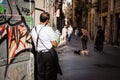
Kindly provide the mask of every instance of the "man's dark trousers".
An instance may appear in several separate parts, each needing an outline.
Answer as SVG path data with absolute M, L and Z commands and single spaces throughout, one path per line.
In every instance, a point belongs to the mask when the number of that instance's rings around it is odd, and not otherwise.
M 52 56 L 50 52 L 38 52 L 36 56 L 36 60 L 37 72 L 37 80 L 57 80 L 57 71 L 54 65 L 54 62 Z

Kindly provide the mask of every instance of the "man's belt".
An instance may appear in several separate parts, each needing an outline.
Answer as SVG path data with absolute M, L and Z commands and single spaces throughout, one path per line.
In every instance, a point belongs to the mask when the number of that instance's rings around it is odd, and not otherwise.
M 51 51 L 47 50 L 42 50 L 38 51 L 38 53 L 49 53 Z

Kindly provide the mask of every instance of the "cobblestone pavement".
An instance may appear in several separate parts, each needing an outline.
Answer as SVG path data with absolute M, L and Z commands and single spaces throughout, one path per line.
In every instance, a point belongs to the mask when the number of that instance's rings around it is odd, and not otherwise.
M 82 49 L 81 48 L 81 44 L 80 39 L 76 40 L 75 41 L 74 36 L 69 44 L 68 42 L 66 43 L 62 42 L 62 44 L 56 49 L 58 53 L 59 57 L 60 64 L 63 72 L 63 76 L 58 75 L 58 80 L 120 80 L 120 48 L 118 47 L 113 47 L 109 45 L 104 45 L 104 52 L 99 53 L 99 52 L 94 51 L 94 48 L 93 41 L 89 41 L 88 44 L 89 56 L 84 56 L 76 54 L 74 54 L 74 50 Z

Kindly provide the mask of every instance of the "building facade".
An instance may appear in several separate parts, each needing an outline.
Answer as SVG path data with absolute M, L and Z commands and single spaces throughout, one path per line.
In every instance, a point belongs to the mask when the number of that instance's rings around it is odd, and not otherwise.
M 120 26 L 119 28 L 120 24 L 120 1 L 118 0 L 92 0 L 92 7 L 89 13 L 88 21 L 91 21 L 87 24 L 89 24 L 88 28 L 92 28 L 92 30 L 93 28 L 92 33 L 90 29 L 90 31 L 92 35 L 94 37 L 96 36 L 94 35 L 93 34 L 97 33 L 94 31 L 96 31 L 96 27 L 97 25 L 101 25 L 105 31 L 105 42 L 112 45 L 118 45 L 119 47 L 120 41 Z
M 106 42 L 111 44 L 114 45 L 118 45 L 119 47 L 120 41 L 120 1 L 118 0 L 99 0 L 100 6 L 99 21 L 101 25 L 102 25 L 105 31 L 105 33 L 106 39 L 105 37 Z

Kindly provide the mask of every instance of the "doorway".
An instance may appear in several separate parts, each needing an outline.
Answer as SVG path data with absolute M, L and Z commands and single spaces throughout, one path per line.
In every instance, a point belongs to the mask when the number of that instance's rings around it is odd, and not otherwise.
M 103 23 L 102 21 L 103 25 L 103 29 L 105 32 L 105 40 L 103 41 L 108 42 L 107 39 L 106 35 L 107 36 L 106 28 L 107 26 L 107 16 L 104 16 L 102 19 Z
M 116 25 L 117 29 L 116 34 L 117 34 L 116 45 L 119 46 L 120 44 L 120 13 L 118 14 L 116 14 Z

